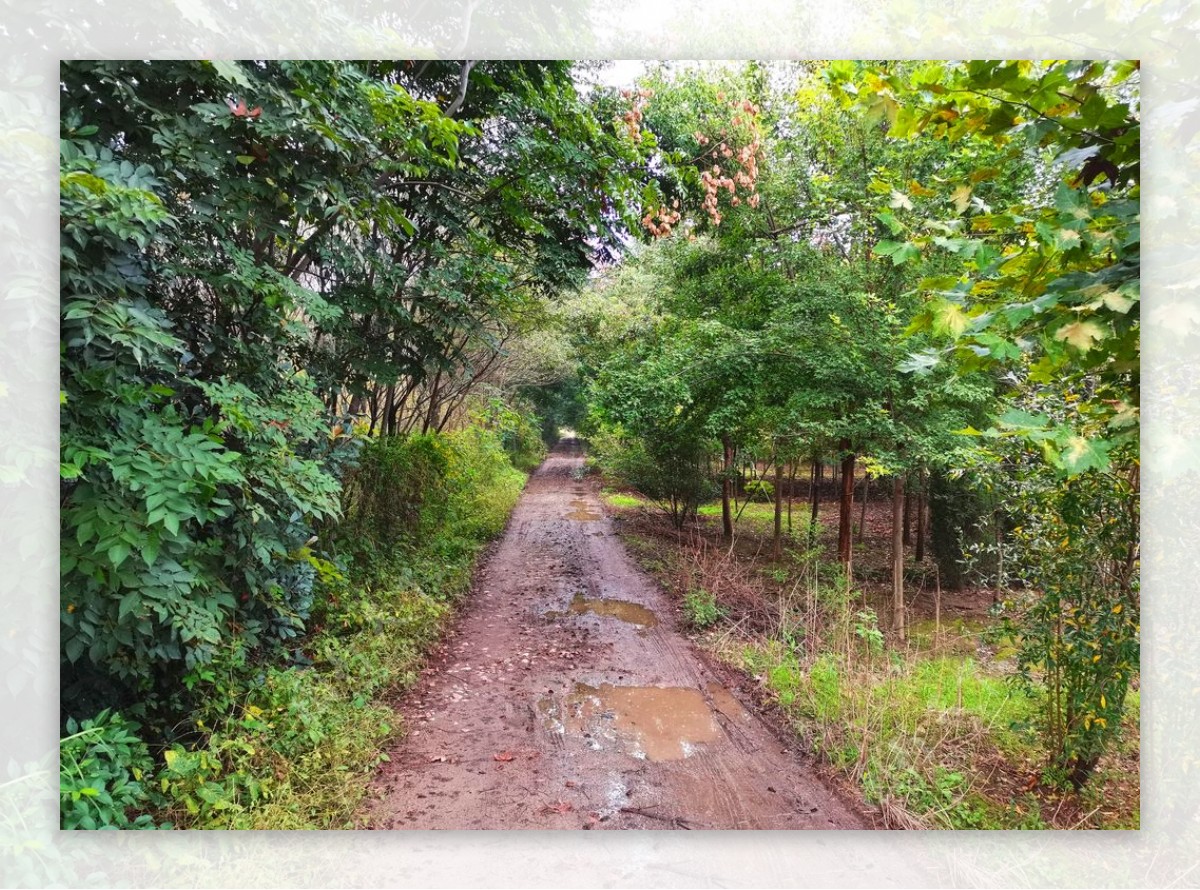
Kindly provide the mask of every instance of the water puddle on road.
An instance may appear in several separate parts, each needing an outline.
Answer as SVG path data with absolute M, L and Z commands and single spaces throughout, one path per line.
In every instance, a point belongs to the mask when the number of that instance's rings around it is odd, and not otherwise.
M 597 521 L 603 518 L 602 514 L 592 511 L 589 506 L 586 500 L 579 498 L 571 500 L 571 504 L 575 509 L 571 512 L 566 514 L 566 518 L 578 521 Z
M 546 618 L 555 619 L 571 614 L 593 614 L 604 617 L 609 617 L 641 627 L 655 627 L 658 623 L 657 616 L 649 609 L 637 603 L 614 599 L 587 599 L 581 594 L 577 594 L 566 611 L 552 611 L 544 613 Z
M 596 687 L 580 683 L 564 698 L 543 698 L 538 705 L 548 731 L 562 735 L 581 736 L 588 747 L 597 750 L 620 748 L 634 757 L 656 762 L 685 759 L 695 753 L 700 745 L 717 740 L 721 730 L 701 691 L 692 687 L 617 686 L 606 684 Z

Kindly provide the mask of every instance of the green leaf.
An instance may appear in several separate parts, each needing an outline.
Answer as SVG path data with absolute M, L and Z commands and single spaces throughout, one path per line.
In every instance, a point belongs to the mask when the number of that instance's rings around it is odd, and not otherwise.
M 250 88 L 254 86 L 237 62 L 226 60 L 212 60 L 208 62 L 223 79 L 245 88 Z
M 127 543 L 119 542 L 112 545 L 107 552 L 107 556 L 114 567 L 118 567 L 130 556 L 131 548 Z
M 121 597 L 118 608 L 118 620 L 122 619 L 128 614 L 134 611 L 140 603 L 141 599 L 140 591 L 135 590 L 125 594 Z
M 1102 470 L 1107 468 L 1109 461 L 1108 453 L 1111 446 L 1106 440 L 1089 439 L 1076 435 L 1069 438 L 1065 447 L 1061 452 L 1062 465 L 1070 475 L 1077 475 L 1091 469 Z
M 964 332 L 971 323 L 971 319 L 959 304 L 948 301 L 942 301 L 934 307 L 933 322 L 933 329 L 935 333 L 957 338 Z

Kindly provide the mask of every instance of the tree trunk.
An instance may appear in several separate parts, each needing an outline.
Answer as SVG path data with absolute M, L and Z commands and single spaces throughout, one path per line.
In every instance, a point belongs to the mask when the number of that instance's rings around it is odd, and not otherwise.
M 852 557 L 852 515 L 854 503 L 854 480 L 855 454 L 849 451 L 851 446 L 848 440 L 842 440 L 841 449 L 845 454 L 841 463 L 841 493 L 839 511 L 838 557 L 849 573 Z
M 915 558 L 918 563 L 924 561 L 926 532 L 926 514 L 925 499 L 926 475 L 923 469 L 918 472 L 918 489 L 916 501 L 916 531 Z
M 733 536 L 732 512 L 730 502 L 732 479 L 733 450 L 728 438 L 723 438 L 723 455 L 724 459 L 722 481 L 722 517 L 723 535 L 726 541 L 731 541 Z
M 893 480 L 892 507 L 892 547 L 893 625 L 901 641 L 906 640 L 904 589 L 904 564 L 903 519 L 905 495 L 904 475 L 897 474 Z
M 386 436 L 390 436 L 395 434 L 396 421 L 395 398 L 395 384 L 388 386 L 385 398 L 383 420 L 383 431 Z
M 905 481 L 904 509 L 903 514 L 903 527 L 902 531 L 903 545 L 907 547 L 912 545 L 912 497 L 910 496 L 907 475 Z
M 774 519 L 773 559 L 779 560 L 782 555 L 782 501 L 783 477 L 781 464 L 776 456 L 775 470 Z
M 818 520 L 819 513 L 820 491 L 823 475 L 823 463 L 818 459 L 814 464 L 812 471 L 812 481 L 810 493 L 811 505 L 811 514 L 810 521 L 814 526 Z
M 787 525 L 789 536 L 792 532 L 792 513 L 795 484 L 796 470 L 796 461 L 791 461 L 788 466 L 789 474 L 788 494 L 787 503 Z
M 437 416 L 440 405 L 440 397 L 442 377 L 442 372 L 438 371 L 435 375 L 432 385 L 429 389 L 429 404 L 422 425 L 421 434 L 428 434 L 433 427 L 435 419 Z

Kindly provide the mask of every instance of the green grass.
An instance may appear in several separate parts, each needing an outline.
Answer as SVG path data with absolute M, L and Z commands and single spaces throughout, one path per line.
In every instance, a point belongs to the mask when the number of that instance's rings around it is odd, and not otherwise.
M 761 677 L 797 727 L 834 766 L 858 781 L 868 802 L 900 801 L 905 809 L 932 828 L 997 828 L 1040 827 L 1036 809 L 1021 801 L 993 799 L 983 767 L 992 751 L 1017 762 L 1038 754 L 1034 737 L 1026 728 L 1035 715 L 1035 702 L 1003 678 L 984 672 L 975 660 L 956 656 L 882 660 L 879 664 L 849 663 L 827 652 L 806 666 L 796 654 L 778 640 L 747 644 L 740 653 L 741 667 Z
M 644 499 L 631 494 L 618 492 L 604 492 L 602 495 L 604 501 L 611 506 L 619 508 L 631 508 L 643 506 L 647 503 Z

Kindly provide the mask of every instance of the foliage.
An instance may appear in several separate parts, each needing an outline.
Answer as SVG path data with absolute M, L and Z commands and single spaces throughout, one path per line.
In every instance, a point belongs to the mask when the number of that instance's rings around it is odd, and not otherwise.
M 830 77 L 847 101 L 846 84 L 857 83 L 857 102 L 887 116 L 890 136 L 956 144 L 969 167 L 962 174 L 930 182 L 880 180 L 879 191 L 892 193 L 897 211 L 882 219 L 896 238 L 883 251 L 898 265 L 927 253 L 940 253 L 951 261 L 946 274 L 928 277 L 920 284 L 929 300 L 913 325 L 949 339 L 949 350 L 965 367 L 1026 365 L 1033 383 L 1092 381 L 1082 412 L 1088 431 L 1070 425 L 1053 437 L 1037 437 L 1049 460 L 1069 475 L 1107 465 L 1107 451 L 1137 439 L 1140 272 L 1140 169 L 1139 64 L 1123 61 L 928 63 L 904 69 L 838 69 Z M 998 205 L 980 196 L 981 184 L 1004 176 L 1004 165 L 978 164 L 981 150 L 993 153 L 998 146 L 1015 158 L 1027 153 L 1037 159 L 1036 177 L 1023 193 Z M 936 361 L 937 353 L 928 351 L 921 360 Z
M 701 504 L 711 498 L 717 491 L 706 451 L 703 446 L 682 438 L 661 439 L 655 442 L 646 437 L 631 437 L 619 428 L 596 433 L 589 439 L 595 460 L 605 474 L 620 484 L 628 486 L 659 505 L 671 519 L 676 528 L 682 528 L 689 519 L 694 519 Z
M 688 622 L 695 628 L 699 630 L 704 630 L 719 622 L 726 616 L 726 612 L 718 605 L 714 595 L 702 587 L 686 592 L 683 599 L 683 609 Z
M 152 785 L 153 763 L 145 743 L 136 735 L 139 725 L 107 709 L 90 718 L 79 722 L 69 717 L 66 726 L 67 734 L 60 742 L 60 793 L 61 827 L 65 829 L 154 829 L 158 827 L 148 810 L 154 801 L 154 790 Z
M 1136 572 L 1138 512 L 1130 506 L 1137 470 L 1120 475 L 1093 470 L 1059 485 L 1035 474 L 1023 474 L 1022 484 L 1014 494 L 1020 507 L 1020 525 L 1011 533 L 1019 556 L 1013 571 L 1026 588 L 1005 601 L 1008 634 L 1021 634 L 1016 656 L 1022 682 L 1043 687 L 1048 707 L 1039 719 L 1045 733 L 1051 769 L 1078 787 L 1086 783 L 1102 753 L 1111 748 L 1120 731 L 1126 697 L 1140 664 L 1140 588 Z

